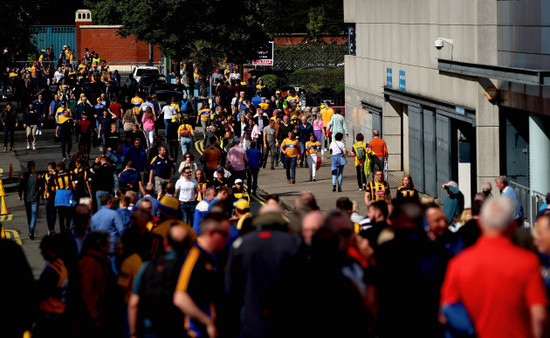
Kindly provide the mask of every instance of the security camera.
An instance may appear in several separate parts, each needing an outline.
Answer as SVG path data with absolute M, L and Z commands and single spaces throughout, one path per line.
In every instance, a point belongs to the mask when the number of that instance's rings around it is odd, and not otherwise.
M 453 44 L 453 40 L 448 38 L 442 38 L 440 37 L 436 39 L 434 43 L 434 47 L 438 50 L 441 50 L 444 46 L 444 42 L 450 44 L 451 46 L 455 45 Z

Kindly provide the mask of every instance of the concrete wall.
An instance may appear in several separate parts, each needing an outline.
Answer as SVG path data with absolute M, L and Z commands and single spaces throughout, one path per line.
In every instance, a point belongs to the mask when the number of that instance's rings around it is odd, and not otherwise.
M 344 0 L 344 22 L 355 23 L 356 33 L 356 55 L 345 58 L 346 105 L 346 118 L 350 127 L 369 129 L 370 123 L 367 112 L 361 108 L 360 101 L 363 100 L 384 109 L 383 120 L 384 137 L 388 143 L 390 155 L 390 169 L 408 171 L 408 160 L 401 155 L 408 155 L 408 135 L 402 135 L 401 128 L 405 129 L 408 125 L 407 117 L 402 115 L 399 108 L 383 101 L 383 88 L 386 84 L 386 68 L 393 68 L 393 89 L 398 88 L 400 70 L 406 72 L 406 92 L 464 107 L 475 109 L 477 118 L 477 178 L 493 178 L 499 175 L 499 156 L 498 109 L 484 98 L 484 86 L 470 78 L 462 78 L 438 73 L 437 58 L 476 63 L 497 64 L 497 1 L 476 0 L 383 0 Z M 434 41 L 439 37 L 454 39 L 454 46 L 446 44 L 441 50 L 434 49 Z

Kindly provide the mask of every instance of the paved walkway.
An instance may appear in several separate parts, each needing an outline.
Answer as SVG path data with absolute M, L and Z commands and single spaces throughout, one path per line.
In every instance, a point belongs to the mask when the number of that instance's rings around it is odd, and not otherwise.
M 359 209 L 359 213 L 366 215 L 366 206 L 364 202 L 364 192 L 358 190 L 353 157 L 347 156 L 348 163 L 344 168 L 344 172 L 342 192 L 332 192 L 332 180 L 330 166 L 330 157 L 326 157 L 323 161 L 323 165 L 316 174 L 317 178 L 317 182 L 309 182 L 309 173 L 308 168 L 301 168 L 297 165 L 296 172 L 296 184 L 287 184 L 285 169 L 280 165 L 273 170 L 269 170 L 269 164 L 265 169 L 261 169 L 258 178 L 259 193 L 258 199 L 263 200 L 267 194 L 278 194 L 281 201 L 285 204 L 288 211 L 292 210 L 295 198 L 303 192 L 312 192 L 314 195 L 321 210 L 327 212 L 335 209 L 336 200 L 341 197 L 347 197 L 358 202 Z M 389 183 L 392 195 L 394 198 L 398 186 L 401 185 L 402 177 L 402 172 L 389 172 Z M 199 153 L 202 153 L 202 143 L 199 141 L 194 143 Z

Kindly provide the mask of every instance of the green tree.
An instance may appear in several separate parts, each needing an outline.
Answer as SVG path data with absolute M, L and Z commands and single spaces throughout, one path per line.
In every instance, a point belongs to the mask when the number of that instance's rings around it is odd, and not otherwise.
M 311 8 L 308 14 L 308 22 L 306 26 L 307 30 L 307 37 L 311 42 L 320 43 L 322 42 L 321 38 L 325 28 L 326 14 L 322 7 L 315 7 Z
M 191 87 L 193 83 L 193 61 L 199 66 L 199 71 L 205 75 L 209 73 L 213 60 L 227 59 L 238 63 L 253 59 L 255 52 L 255 47 L 267 42 L 267 36 L 259 20 L 254 0 L 235 0 L 231 1 L 215 0 L 129 0 L 125 1 L 107 0 L 84 0 L 100 23 L 113 23 L 111 18 L 116 17 L 123 26 L 119 33 L 123 36 L 133 35 L 139 40 L 160 46 L 162 53 L 176 60 L 186 60 L 186 74 Z M 201 91 L 202 96 L 206 94 L 206 85 Z
M 0 48 L 7 48 L 9 52 L 9 57 L 3 57 L 0 61 L 4 66 L 15 58 L 20 59 L 26 59 L 26 55 L 31 53 L 36 52 L 34 47 L 30 40 L 31 34 L 30 25 L 34 22 L 34 18 L 39 10 L 38 2 L 31 0 L 20 0 L 18 1 L 2 1 L 0 5 Z

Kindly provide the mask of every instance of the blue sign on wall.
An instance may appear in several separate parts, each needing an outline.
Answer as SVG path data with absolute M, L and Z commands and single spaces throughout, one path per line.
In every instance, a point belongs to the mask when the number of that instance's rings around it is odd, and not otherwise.
M 387 81 L 386 86 L 391 89 L 392 87 L 392 68 L 387 68 L 386 73 L 387 71 Z
M 401 71 L 400 69 L 399 74 L 399 90 L 401 91 L 405 91 L 406 89 L 406 76 L 405 71 Z

